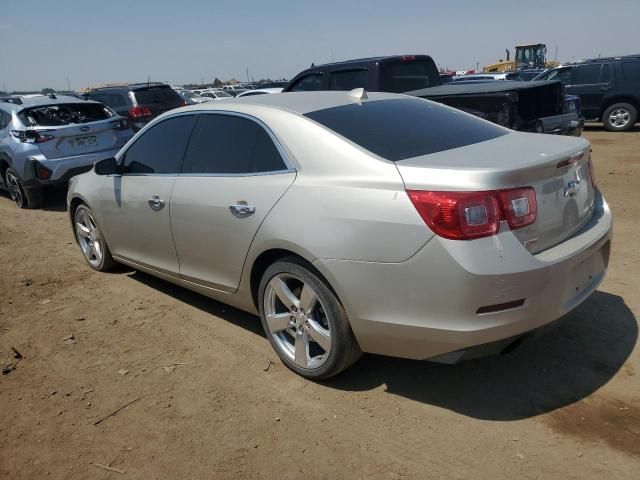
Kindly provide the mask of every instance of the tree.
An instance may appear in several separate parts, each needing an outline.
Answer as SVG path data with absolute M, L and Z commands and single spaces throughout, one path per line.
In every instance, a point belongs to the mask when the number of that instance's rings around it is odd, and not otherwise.
M 51 88 L 46 88 L 42 89 L 42 94 L 45 95 L 54 94 L 55 92 L 55 90 Z
M 216 77 L 213 82 L 214 87 L 218 87 L 218 88 L 223 86 L 223 82 L 218 78 Z

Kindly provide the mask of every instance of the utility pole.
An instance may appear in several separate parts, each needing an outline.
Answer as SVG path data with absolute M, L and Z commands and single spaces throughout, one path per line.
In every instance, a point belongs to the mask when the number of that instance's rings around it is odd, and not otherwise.
M 68 90 L 66 91 L 71 92 L 70 84 L 70 80 L 68 76 L 66 78 L 67 80 Z
M 555 62 L 557 61 L 558 51 L 558 47 L 556 44 L 555 49 L 554 63 Z
M 476 72 L 478 72 L 479 68 L 479 62 L 476 62 Z
M 246 68 L 246 74 L 247 82 L 249 82 L 249 70 L 247 66 Z

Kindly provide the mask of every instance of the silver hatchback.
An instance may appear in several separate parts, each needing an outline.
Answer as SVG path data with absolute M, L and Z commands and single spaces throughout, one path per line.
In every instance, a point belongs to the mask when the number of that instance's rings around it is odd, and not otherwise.
M 92 269 L 105 270 L 120 262 L 261 316 L 266 335 L 284 364 L 309 379 L 334 376 L 357 360 L 362 351 L 409 358 L 453 362 L 476 355 L 502 351 L 526 333 L 559 318 L 585 300 L 603 280 L 608 263 L 612 216 L 593 179 L 589 143 L 583 139 L 513 132 L 457 110 L 414 97 L 380 93 L 368 94 L 360 89 L 352 92 L 323 92 L 265 95 L 182 108 L 160 116 L 136 135 L 114 158 L 97 163 L 93 171 L 72 179 L 68 197 L 70 218 L 80 248 Z

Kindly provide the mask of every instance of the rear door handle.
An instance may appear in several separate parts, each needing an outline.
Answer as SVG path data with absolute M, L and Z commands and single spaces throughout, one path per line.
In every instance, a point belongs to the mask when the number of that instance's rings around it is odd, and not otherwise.
M 228 206 L 230 211 L 236 218 L 245 218 L 250 216 L 255 213 L 255 208 L 256 207 L 241 203 L 236 204 Z
M 157 196 L 152 196 L 148 201 L 148 203 L 151 209 L 155 211 L 158 211 L 163 209 L 165 205 L 165 201 L 161 199 Z

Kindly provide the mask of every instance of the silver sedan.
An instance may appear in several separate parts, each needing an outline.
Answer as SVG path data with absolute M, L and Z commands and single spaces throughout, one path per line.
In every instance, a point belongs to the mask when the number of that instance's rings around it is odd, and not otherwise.
M 507 349 L 527 333 L 557 319 L 585 300 L 602 281 L 608 264 L 612 219 L 608 206 L 595 184 L 589 143 L 583 139 L 514 132 L 449 107 L 408 96 L 358 91 L 346 92 L 308 92 L 256 96 L 181 108 L 164 114 L 142 129 L 114 158 L 98 162 L 92 171 L 72 179 L 68 196 L 69 214 L 78 243 L 90 267 L 102 271 L 120 262 L 260 316 L 266 335 L 283 362 L 298 374 L 311 378 L 328 378 L 353 364 L 363 352 L 450 362 Z

